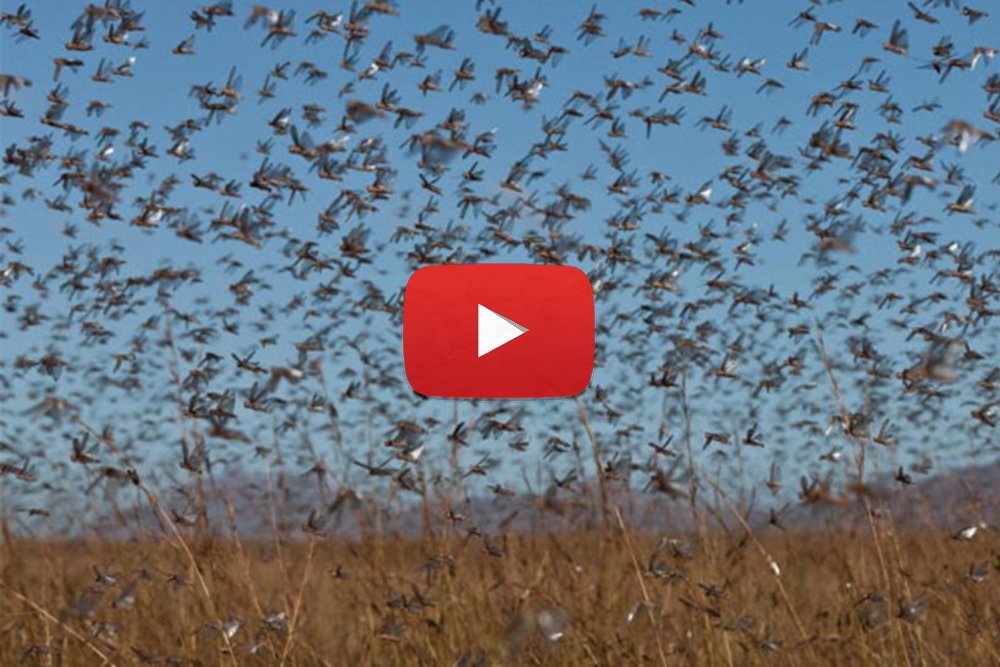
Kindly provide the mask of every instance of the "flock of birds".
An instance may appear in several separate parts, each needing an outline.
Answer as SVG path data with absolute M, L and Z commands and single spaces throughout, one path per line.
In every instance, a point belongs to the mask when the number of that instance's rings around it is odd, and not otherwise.
M 1000 382 L 995 329 L 999 293 L 995 142 L 1000 136 L 1000 74 L 993 69 L 996 15 L 958 0 L 867 4 L 809 1 L 796 13 L 702 0 L 669 0 L 636 10 L 617 3 L 516 8 L 485 0 L 457 5 L 442 26 L 394 0 L 355 0 L 346 8 L 307 12 L 221 0 L 181 15 L 171 2 L 143 9 L 129 0 L 106 0 L 54 21 L 26 3 L 3 14 L 0 294 L 0 485 L 6 524 L 27 532 L 81 528 L 135 485 L 157 490 L 179 526 L 205 521 L 201 488 L 261 487 L 264 469 L 278 468 L 294 480 L 303 530 L 323 535 L 346 503 L 422 496 L 445 497 L 442 520 L 462 523 L 474 497 L 531 495 L 553 508 L 611 484 L 693 501 L 709 479 L 731 479 L 780 503 L 821 503 L 916 483 L 937 467 L 995 460 Z M 596 372 L 588 391 L 573 401 L 534 403 L 427 400 L 406 385 L 399 344 L 404 281 L 419 266 L 459 262 L 534 262 L 578 265 L 591 275 L 598 315 Z M 742 21 L 759 21 L 761 37 L 741 32 Z M 183 74 L 185 99 L 171 97 Z M 977 516 L 961 535 L 976 536 Z

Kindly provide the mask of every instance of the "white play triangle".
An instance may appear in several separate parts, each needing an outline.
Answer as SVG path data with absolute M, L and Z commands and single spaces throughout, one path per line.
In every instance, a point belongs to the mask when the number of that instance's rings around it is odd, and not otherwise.
M 486 308 L 480 304 L 478 308 L 478 356 L 480 357 L 509 342 L 528 331 L 526 327 L 521 326 L 506 318 Z

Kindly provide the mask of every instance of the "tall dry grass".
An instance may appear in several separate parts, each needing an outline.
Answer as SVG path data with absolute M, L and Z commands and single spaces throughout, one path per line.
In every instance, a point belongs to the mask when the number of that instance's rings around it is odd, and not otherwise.
M 217 538 L 186 538 L 187 552 L 171 540 L 115 541 L 94 539 L 69 542 L 11 540 L 0 549 L 0 664 L 60 665 L 281 665 L 640 665 L 980 665 L 1000 663 L 1000 618 L 994 534 L 965 542 L 934 530 L 896 533 L 891 517 L 875 516 L 858 530 L 707 529 L 696 534 L 655 537 L 617 524 L 586 532 L 478 536 L 459 530 L 425 539 L 367 537 L 354 543 L 313 537 L 264 541 Z

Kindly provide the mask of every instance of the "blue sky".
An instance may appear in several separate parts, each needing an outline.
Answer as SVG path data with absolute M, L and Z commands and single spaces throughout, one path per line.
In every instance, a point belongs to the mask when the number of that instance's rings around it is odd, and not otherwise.
M 344 40 L 336 36 L 306 45 L 307 19 L 317 9 L 350 11 L 348 4 L 292 3 L 298 37 L 262 48 L 263 28 L 242 29 L 250 5 L 236 2 L 237 17 L 220 19 L 213 31 L 195 30 L 188 16 L 200 3 L 134 3 L 144 14 L 146 50 L 96 43 L 95 51 L 74 55 L 64 51 L 72 20 L 87 3 L 61 3 L 59 12 L 33 7 L 40 40 L 0 41 L 0 72 L 27 77 L 34 84 L 11 95 L 26 118 L 1 120 L 3 147 L 52 131 L 39 123 L 53 79 L 52 57 L 79 55 L 86 63 L 79 73 L 62 73 L 71 104 L 63 119 L 89 128 L 91 135 L 71 141 L 55 130 L 55 153 L 81 148 L 93 156 L 97 130 L 143 120 L 161 155 L 121 194 L 124 221 L 89 225 L 78 210 L 69 215 L 47 209 L 43 200 L 58 195 L 56 166 L 26 178 L 13 174 L 3 189 L 17 200 L 1 220 L 24 250 L 18 258 L 43 274 L 72 246 L 124 247 L 123 275 L 139 275 L 158 265 L 199 268 L 203 281 L 180 288 L 170 299 L 180 311 L 206 313 L 235 305 L 230 286 L 248 269 L 271 285 L 257 290 L 250 304 L 282 306 L 298 292 L 307 297 L 322 279 L 294 280 L 277 269 L 288 263 L 276 238 L 259 250 L 234 242 L 189 243 L 165 229 L 150 231 L 130 226 L 134 198 L 147 195 L 170 173 L 181 179 L 171 200 L 208 225 L 224 198 L 191 186 L 191 175 L 212 172 L 244 182 L 242 203 L 253 205 L 260 195 L 245 184 L 262 160 L 255 143 L 271 135 L 267 120 L 289 106 L 300 130 L 307 129 L 298 109 L 310 101 L 326 108 L 324 125 L 308 131 L 317 142 L 333 139 L 346 100 L 376 101 L 385 83 L 399 89 L 402 105 L 425 112 L 412 130 L 377 119 L 358 126 L 348 148 L 373 135 L 384 139 L 396 177 L 394 195 L 365 217 L 377 258 L 343 286 L 347 303 L 370 281 L 390 296 L 402 288 L 411 269 L 402 257 L 408 245 L 388 240 L 398 225 L 410 225 L 431 194 L 421 188 L 415 159 L 399 148 L 409 136 L 441 122 L 453 107 L 465 111 L 470 136 L 494 130 L 496 147 L 490 159 L 477 159 L 485 175 L 478 194 L 513 199 L 498 183 L 539 138 L 542 118 L 554 119 L 575 90 L 604 96 L 606 77 L 653 83 L 617 104 L 628 136 L 608 138 L 609 122 L 595 123 L 585 115 L 567 126 L 567 151 L 530 160 L 530 169 L 545 171 L 531 186 L 545 202 L 565 183 L 592 203 L 564 229 L 597 246 L 611 243 L 606 218 L 623 209 L 622 197 L 606 191 L 614 176 L 599 145 L 624 147 L 641 184 L 634 193 L 647 193 L 651 170 L 664 172 L 683 197 L 713 180 L 713 202 L 734 194 L 718 174 L 746 158 L 725 156 L 719 146 L 731 133 L 697 127 L 697 120 L 730 108 L 732 131 L 743 133 L 758 124 L 770 151 L 792 157 L 802 181 L 798 193 L 765 205 L 750 202 L 731 239 L 719 241 L 731 277 L 747 287 L 807 296 L 824 272 L 862 283 L 851 311 L 872 310 L 869 335 L 902 371 L 922 345 L 887 324 L 894 313 L 872 306 L 888 291 L 923 296 L 937 288 L 930 281 L 938 267 L 913 266 L 885 287 L 873 284 L 871 274 L 903 256 L 887 226 L 902 211 L 934 216 L 941 243 L 974 241 L 980 252 L 997 245 L 993 179 L 999 163 L 995 145 L 976 145 L 963 154 L 948 146 L 937 153 L 938 164 L 957 164 L 977 187 L 977 208 L 990 222 L 978 228 L 970 216 L 947 216 L 942 210 L 961 188 L 948 186 L 915 196 L 908 206 L 877 213 L 849 204 L 869 228 L 855 238 L 856 254 L 834 257 L 830 267 L 799 259 L 816 239 L 804 229 L 806 216 L 844 195 L 858 175 L 845 160 L 806 175 L 798 149 L 836 109 L 808 117 L 809 98 L 848 79 L 868 56 L 876 58 L 857 78 L 866 85 L 884 70 L 890 81 L 890 95 L 861 89 L 849 97 L 860 104 L 855 129 L 844 136 L 854 150 L 885 130 L 901 135 L 904 155 L 924 153 L 916 137 L 939 134 L 950 120 L 964 120 L 987 128 L 985 83 L 996 63 L 954 73 L 942 83 L 925 67 L 932 45 L 951 34 L 957 54 L 995 44 L 996 16 L 969 25 L 956 11 L 940 9 L 938 25 L 915 21 L 903 2 L 835 3 L 812 8 L 817 15 L 844 28 L 810 46 L 811 28 L 790 26 L 804 2 L 666 4 L 683 10 L 669 22 L 640 20 L 641 3 L 600 3 L 606 36 L 587 44 L 577 39 L 577 27 L 590 11 L 590 3 L 508 3 L 501 14 L 513 33 L 532 35 L 550 26 L 549 42 L 570 49 L 558 63 L 541 66 L 547 85 L 531 110 L 495 92 L 492 76 L 497 67 L 516 67 L 529 78 L 537 64 L 517 57 L 502 38 L 476 32 L 477 3 L 445 1 L 402 7 L 400 17 L 374 17 L 355 72 L 339 69 Z M 0 313 L 6 370 L 13 383 L 1 417 L 6 440 L 64 461 L 75 428 L 63 423 L 54 440 L 22 412 L 46 393 L 95 397 L 86 414 L 94 424 L 115 423 L 144 455 L 161 461 L 176 456 L 179 428 L 161 399 L 171 386 L 167 372 L 148 370 L 141 397 L 107 386 L 94 395 L 96 369 L 106 368 L 143 321 L 161 310 L 150 290 L 134 314 L 108 325 L 117 335 L 106 345 L 80 346 L 78 322 L 55 344 L 51 324 L 22 333 L 9 312 Z M 968 422 L 975 380 L 991 366 L 987 360 L 968 373 L 940 410 L 945 417 L 912 421 L 916 399 L 868 385 L 862 367 L 849 365 L 845 330 L 831 316 L 838 303 L 831 297 L 818 297 L 812 314 L 766 322 L 759 334 L 751 333 L 752 316 L 728 314 L 728 305 L 703 313 L 720 330 L 710 343 L 718 351 L 744 333 L 753 341 L 742 362 L 749 375 L 770 360 L 800 351 L 813 357 L 807 376 L 819 371 L 811 339 L 788 340 L 786 327 L 821 320 L 832 352 L 847 363 L 841 378 L 849 404 L 876 403 L 876 424 L 890 419 L 913 446 L 880 454 L 882 470 L 930 454 L 945 466 L 995 457 L 990 436 Z M 819 404 L 835 413 L 828 384 L 753 397 L 744 388 L 732 392 L 698 368 L 692 381 L 700 401 L 693 408 L 695 449 L 700 450 L 704 430 L 740 432 L 756 420 L 781 443 L 764 452 L 746 450 L 746 469 L 758 479 L 776 456 L 799 462 L 785 465 L 791 486 L 799 471 L 828 470 L 817 455 L 850 444 L 843 439 L 785 427 Z M 234 311 L 242 333 L 221 336 L 207 348 L 226 359 L 223 385 L 246 392 L 254 378 L 235 377 L 230 353 L 250 354 L 263 364 L 291 364 L 298 356 L 292 344 L 327 325 L 332 327 L 330 346 L 323 356 L 332 395 L 338 394 L 360 375 L 359 359 L 343 342 L 364 332 L 372 353 L 402 382 L 397 322 L 381 314 L 300 319 L 303 309 L 253 329 L 261 314 L 252 308 Z M 619 446 L 645 458 L 659 423 L 679 437 L 677 396 L 668 395 L 666 416 L 660 394 L 642 386 L 670 350 L 669 337 L 648 335 L 632 364 L 610 354 L 591 385 L 611 390 L 611 402 L 624 414 L 616 423 L 594 418 L 609 458 Z M 277 226 L 333 255 L 353 220 L 331 235 L 317 236 L 316 217 L 346 187 L 363 187 L 371 178 L 351 173 L 343 184 L 317 179 L 302 161 L 286 152 L 287 137 L 275 137 L 272 161 L 289 163 L 309 189 L 304 199 L 274 206 Z M 761 75 L 715 72 L 706 62 L 692 65 L 707 78 L 706 95 L 673 95 L 657 100 L 669 79 L 656 70 L 689 47 L 670 37 L 675 30 L 689 41 L 710 23 L 724 37 L 715 44 L 734 66 L 744 57 L 764 60 Z M 483 405 L 432 402 L 414 409 L 386 401 L 376 411 L 348 401 L 338 407 L 350 457 L 363 458 L 364 446 L 390 437 L 397 416 L 473 420 Z M 571 402 L 529 405 L 532 445 L 528 455 L 514 456 L 501 441 L 478 440 L 465 456 L 470 463 L 489 450 L 502 460 L 499 479 L 516 480 L 519 465 L 537 466 L 548 434 L 585 442 Z M 233 66 L 241 74 L 243 99 L 235 113 L 191 136 L 195 158 L 184 163 L 164 154 L 171 141 L 164 127 L 205 115 L 189 92 L 192 85 L 223 84 Z M 584 270 L 630 286 L 598 299 L 598 317 L 610 325 L 597 342 L 609 351 L 625 349 L 620 337 L 632 325 L 610 322 L 643 302 L 637 287 L 656 266 L 613 267 L 593 258 L 574 261 Z M 703 224 L 724 232 L 726 212 L 714 206 L 692 208 L 681 222 L 682 204 L 652 214 L 645 205 L 640 231 L 616 237 L 643 248 L 643 235 L 666 231 L 683 242 L 696 240 Z M 365 81 L 357 76 L 390 40 L 395 50 L 414 51 L 413 37 L 444 24 L 455 29 L 454 51 L 428 49 L 425 69 L 398 67 Z M 433 225 L 468 225 L 474 235 L 485 223 L 471 214 L 462 219 L 455 190 L 475 156 L 455 161 L 438 184 L 444 191 Z M 327 72 L 327 79 L 308 86 L 299 75 L 276 83 L 276 98 L 259 102 L 256 93 L 272 66 L 311 62 Z M 52 346 L 80 362 L 57 381 L 11 367 L 18 354 L 35 359 Z M 476 62 L 476 80 L 462 90 L 422 95 L 416 84 L 441 69 L 443 88 L 466 55 Z M 316 456 L 338 466 L 337 479 L 362 484 L 358 470 L 343 467 L 325 432 L 295 465 L 309 465 Z M 679 127 L 654 127 L 649 140 L 631 111 L 677 110 L 686 111 Z M 710 276 L 691 266 L 678 275 L 682 293 L 663 297 L 666 304 L 699 294 Z M 105 84 L 90 80 L 102 57 L 115 66 L 134 55 L 133 75 Z M 909 30 L 910 58 L 880 48 L 897 17 Z M 732 250 L 749 234 L 760 237 L 753 266 L 735 266 Z M 429 446 L 428 468 L 446 468 L 445 426 L 438 426 Z M 621 39 L 632 45 L 641 36 L 649 37 L 652 57 L 612 57 Z M 56 318 L 70 303 L 55 282 L 41 309 Z M 905 110 L 902 124 L 888 125 L 876 110 L 889 97 Z M 262 438 L 279 418 L 240 413 Z M 6 290 L 29 303 L 41 300 L 24 277 Z M 784 63 L 808 46 L 809 72 L 792 71 Z M 948 455 L 926 451 L 925 441 L 943 437 L 955 439 Z M 991 348 L 992 325 L 967 333 L 983 349 Z M 859 15 L 879 25 L 865 38 L 850 32 Z M 85 115 L 86 104 L 97 98 L 112 104 L 100 118 Z M 964 291 L 951 283 L 943 287 L 953 308 L 963 308 Z M 296 447 L 312 437 L 302 424 L 283 435 Z M 194 56 L 172 55 L 173 47 L 195 33 Z M 513 224 L 516 235 L 543 229 L 529 216 Z M 644 434 L 627 438 L 615 433 L 630 421 L 645 426 Z M 244 266 L 227 274 L 217 261 L 228 254 Z M 307 400 L 317 386 L 290 389 L 288 399 Z M 220 458 L 247 459 L 239 449 L 222 443 Z M 785 87 L 767 95 L 757 91 L 768 76 Z M 258 338 L 279 333 L 279 344 L 259 350 Z M 784 244 L 770 238 L 782 221 L 789 230 Z M 66 222 L 79 228 L 76 241 L 60 235 Z M 793 122 L 782 134 L 771 130 L 781 115 Z M 941 108 L 917 113 L 913 107 L 936 99 Z M 588 164 L 597 168 L 597 180 L 580 180 Z M 485 104 L 469 103 L 474 91 L 489 93 Z M 139 419 L 156 414 L 155 436 Z M 10 250 L 0 250 L 0 266 L 14 258 Z M 525 252 L 493 260 L 526 261 Z M 41 192 L 34 200 L 21 197 L 27 187 Z M 338 98 L 338 91 L 353 80 L 355 90 Z M 153 345 L 147 353 L 158 360 L 166 353 Z M 121 135 L 114 143 L 119 156 L 126 154 Z M 572 464 L 565 457 L 552 464 L 555 470 Z

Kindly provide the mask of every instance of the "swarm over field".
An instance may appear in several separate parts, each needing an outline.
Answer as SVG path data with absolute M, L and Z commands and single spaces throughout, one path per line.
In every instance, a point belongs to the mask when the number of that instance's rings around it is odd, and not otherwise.
M 998 158 L 1000 75 L 995 68 L 1000 10 L 978 0 L 826 1 L 665 0 L 657 4 L 457 0 L 243 3 L 35 0 L 0 11 L 0 665 L 120 665 L 976 665 L 1000 663 L 996 430 L 1000 414 Z M 562 401 L 431 400 L 407 386 L 400 342 L 407 276 L 424 266 L 489 262 L 573 265 L 587 273 L 596 304 L 595 372 L 587 391 Z

